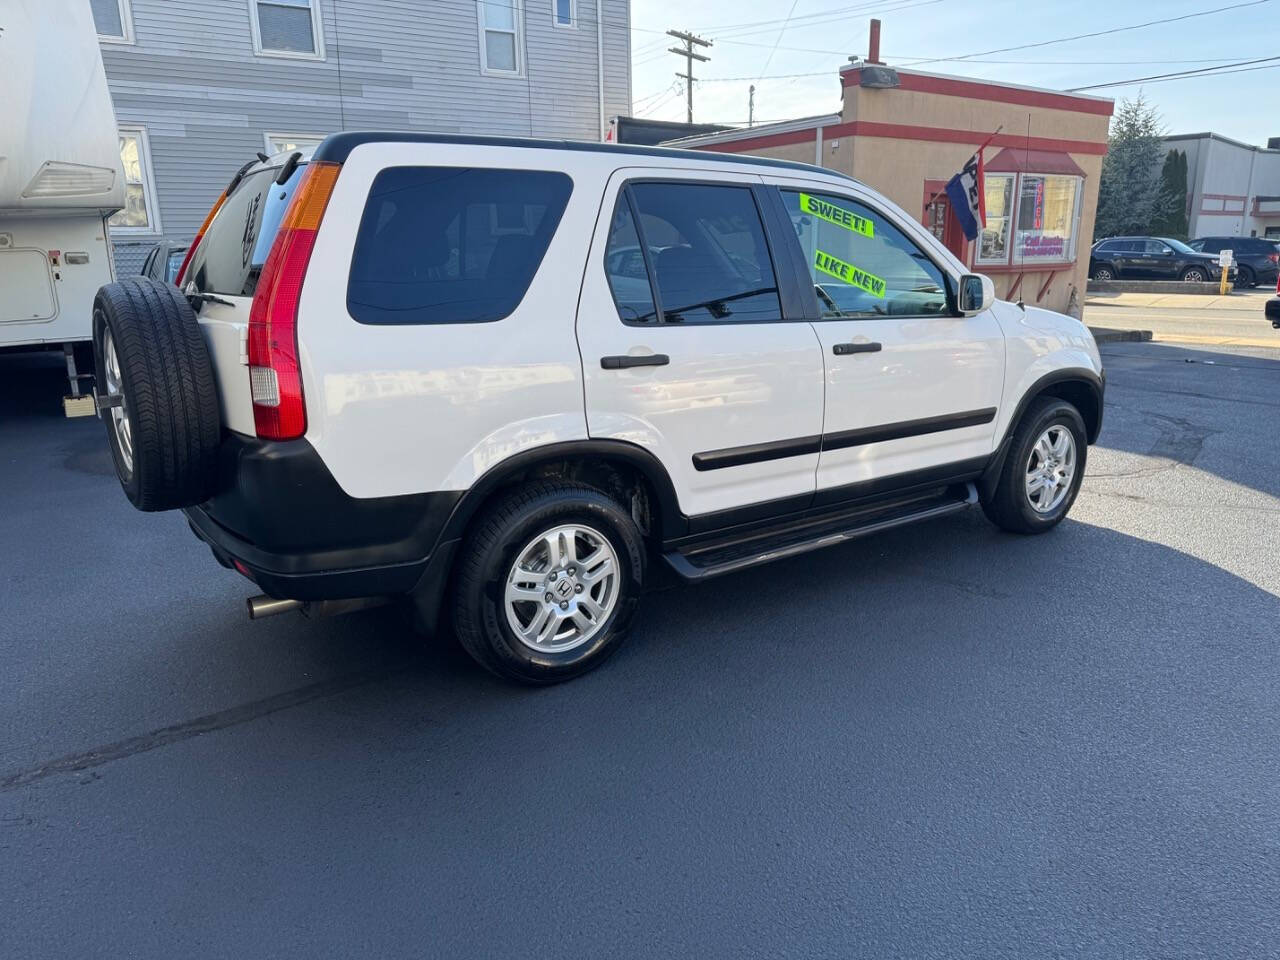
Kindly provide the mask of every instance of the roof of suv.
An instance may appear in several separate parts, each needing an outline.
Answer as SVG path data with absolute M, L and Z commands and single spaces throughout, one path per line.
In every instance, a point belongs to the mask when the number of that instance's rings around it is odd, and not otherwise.
M 835 170 L 804 163 L 757 156 L 660 147 L 516 137 L 377 131 L 356 131 L 331 134 L 316 148 L 310 159 L 314 161 L 344 162 L 354 148 L 363 144 L 380 142 L 453 144 L 610 153 L 668 159 L 678 158 L 703 163 L 735 163 L 754 166 L 763 166 L 821 174 L 855 182 L 854 178 Z

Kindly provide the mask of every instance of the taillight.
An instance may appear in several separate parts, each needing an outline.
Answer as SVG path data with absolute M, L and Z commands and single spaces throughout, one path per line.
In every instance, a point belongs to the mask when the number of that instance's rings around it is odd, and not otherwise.
M 180 289 L 187 268 L 211 221 L 227 198 L 227 192 L 224 190 L 217 199 L 197 232 L 186 253 L 175 278 L 175 283 Z
M 248 361 L 256 432 L 259 437 L 278 440 L 301 437 L 307 428 L 297 344 L 297 309 L 303 282 L 319 226 L 340 170 L 340 164 L 319 162 L 307 164 L 261 271 L 251 308 L 248 329 Z
M 1280 253 L 1273 253 L 1266 256 L 1266 259 L 1272 263 L 1280 263 Z

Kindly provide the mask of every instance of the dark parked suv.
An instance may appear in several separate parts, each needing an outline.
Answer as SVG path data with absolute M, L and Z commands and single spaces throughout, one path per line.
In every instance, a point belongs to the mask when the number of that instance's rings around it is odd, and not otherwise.
M 1091 251 L 1089 276 L 1096 280 L 1139 279 L 1180 280 L 1192 282 L 1218 281 L 1222 272 L 1216 255 L 1198 252 L 1180 241 L 1169 238 L 1147 237 L 1118 237 L 1105 239 L 1095 244 Z M 1229 278 L 1235 278 L 1234 266 L 1229 272 Z
M 1195 250 L 1215 255 L 1225 248 L 1231 249 L 1238 276 L 1236 286 L 1248 289 L 1258 284 L 1275 285 L 1280 277 L 1280 248 L 1275 241 L 1257 237 L 1215 237 L 1196 238 L 1190 245 Z

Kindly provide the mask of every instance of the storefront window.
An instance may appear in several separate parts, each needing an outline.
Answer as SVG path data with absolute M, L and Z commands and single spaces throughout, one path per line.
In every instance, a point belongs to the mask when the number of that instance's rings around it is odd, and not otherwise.
M 994 262 L 1003 263 L 1008 261 L 1008 246 L 1012 205 L 1014 176 L 1001 174 L 990 174 L 985 177 L 985 199 L 986 225 L 982 232 L 980 246 L 977 258 L 978 262 Z
M 1065 261 L 1072 259 L 1076 224 L 1077 202 L 1080 181 L 1077 177 L 1026 174 L 1021 177 L 1021 184 L 1017 222 L 1015 258 L 1020 261 Z M 988 216 L 989 225 L 991 220 L 989 207 Z M 987 194 L 990 199 L 990 186 Z

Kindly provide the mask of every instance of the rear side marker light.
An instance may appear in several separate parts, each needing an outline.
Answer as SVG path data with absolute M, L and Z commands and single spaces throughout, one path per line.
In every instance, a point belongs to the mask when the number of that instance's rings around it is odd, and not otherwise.
M 256 433 L 259 437 L 276 440 L 294 439 L 306 433 L 306 418 L 297 343 L 297 315 L 301 290 L 320 224 L 341 168 L 339 164 L 314 161 L 305 167 L 262 270 L 250 311 L 248 330 L 248 356 Z

